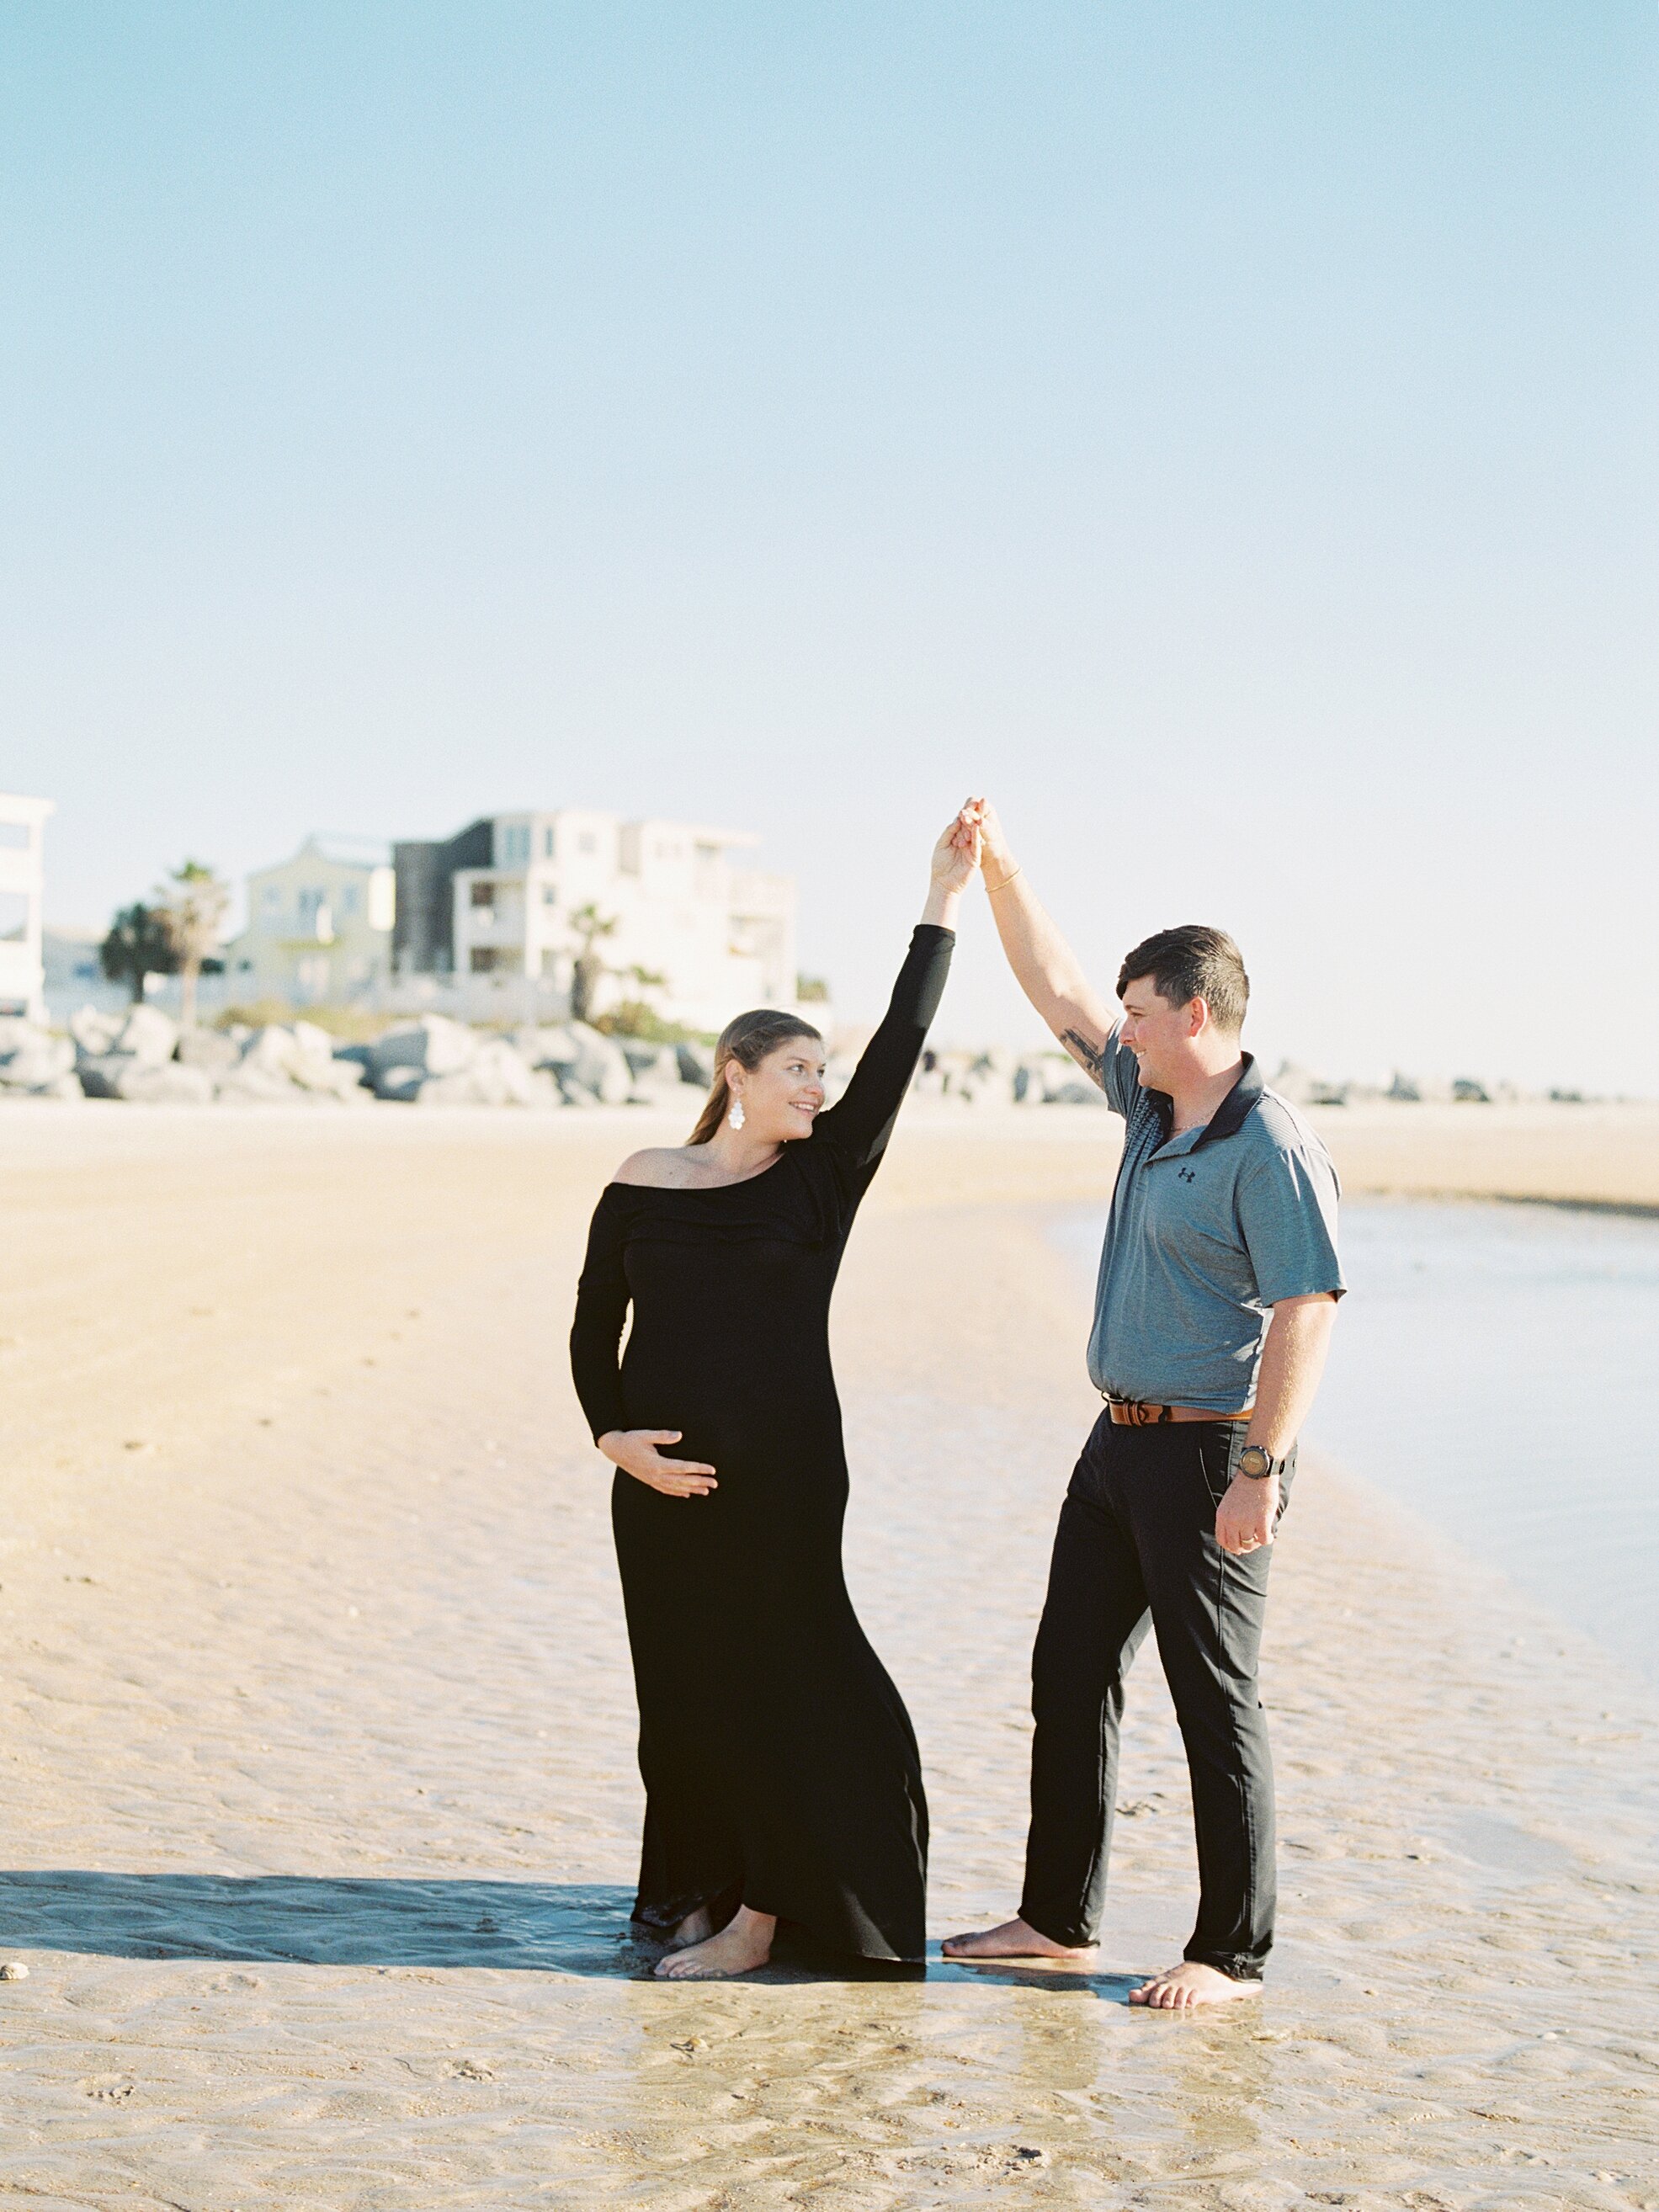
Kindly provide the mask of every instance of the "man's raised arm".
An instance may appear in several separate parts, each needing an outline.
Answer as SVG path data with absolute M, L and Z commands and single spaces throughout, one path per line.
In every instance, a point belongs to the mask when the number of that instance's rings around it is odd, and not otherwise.
M 982 799 L 965 809 L 981 831 L 982 876 L 1005 954 L 1025 995 L 1059 1041 L 1094 1082 L 1103 1086 L 1103 1055 L 1115 1018 L 1086 979 L 1073 951 L 1045 910 L 1012 853 L 994 809 Z

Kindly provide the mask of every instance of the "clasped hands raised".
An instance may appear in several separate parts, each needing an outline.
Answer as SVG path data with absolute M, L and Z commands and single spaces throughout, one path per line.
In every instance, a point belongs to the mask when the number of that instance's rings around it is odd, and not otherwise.
M 975 869 L 983 871 L 988 891 L 994 892 L 1019 872 L 994 807 L 983 796 L 969 796 L 941 836 L 934 854 L 934 879 L 953 891 L 963 890 Z

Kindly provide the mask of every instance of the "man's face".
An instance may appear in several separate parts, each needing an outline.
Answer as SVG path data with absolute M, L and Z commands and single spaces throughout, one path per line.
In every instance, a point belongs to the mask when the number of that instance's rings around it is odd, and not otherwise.
M 1151 977 L 1132 979 L 1122 994 L 1122 1041 L 1137 1057 L 1139 1082 L 1143 1088 L 1169 1091 L 1189 1061 L 1191 1042 L 1203 1025 L 1204 1005 L 1197 999 L 1180 1006 L 1171 1006 L 1159 995 Z

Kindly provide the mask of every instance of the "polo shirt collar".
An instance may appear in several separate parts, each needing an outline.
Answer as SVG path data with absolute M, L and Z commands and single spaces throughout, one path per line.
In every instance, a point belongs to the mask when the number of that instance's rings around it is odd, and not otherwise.
M 1206 1126 L 1197 1132 L 1190 1149 L 1195 1151 L 1211 1141 L 1222 1139 L 1235 1134 L 1260 1102 L 1266 1087 L 1254 1054 L 1243 1053 L 1241 1073 Z M 1173 1101 L 1170 1095 L 1153 1089 L 1147 1093 L 1158 1115 L 1162 1131 L 1161 1143 L 1168 1143 L 1173 1123 Z

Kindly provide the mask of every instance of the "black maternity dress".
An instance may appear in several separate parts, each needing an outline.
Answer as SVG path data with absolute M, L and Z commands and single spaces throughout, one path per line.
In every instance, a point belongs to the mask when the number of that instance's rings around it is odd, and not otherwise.
M 635 1919 L 665 1931 L 699 1905 L 738 1902 L 799 1925 L 831 1948 L 875 1960 L 915 1961 L 923 1957 L 927 1815 L 915 1735 L 901 1698 L 860 1628 L 842 1577 L 842 1534 L 848 1480 L 827 1332 L 830 1296 L 855 1212 L 882 1157 L 948 974 L 954 933 L 927 924 L 917 927 L 887 1012 L 842 1098 L 767 1170 L 744 1182 L 696 1190 L 609 1184 L 594 1214 L 570 1343 L 574 1382 L 593 1433 L 641 1427 L 684 1431 L 666 1455 L 712 1463 L 719 1486 L 704 1498 L 672 1499 L 619 1470 L 611 1505 L 641 1717 L 639 1757 L 647 1798 Z M 630 1301 L 634 1322 L 620 1367 L 617 1350 Z

